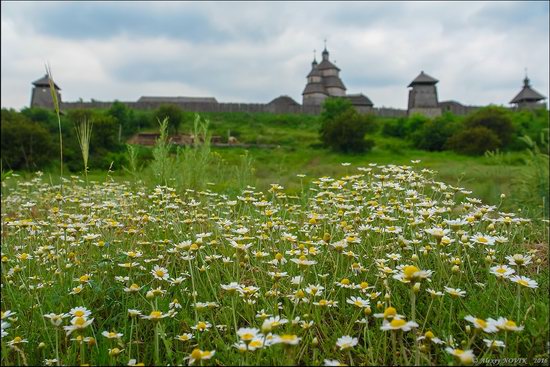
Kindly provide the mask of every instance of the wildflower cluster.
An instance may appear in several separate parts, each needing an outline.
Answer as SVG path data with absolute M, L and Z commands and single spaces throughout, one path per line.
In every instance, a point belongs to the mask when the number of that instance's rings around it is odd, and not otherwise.
M 179 192 L 168 186 L 147 187 L 136 182 L 84 182 L 75 176 L 64 182 L 63 190 L 40 177 L 16 183 L 2 194 L 2 308 L 2 344 L 8 351 L 1 362 L 14 365 L 24 355 L 29 364 L 200 364 L 333 365 L 356 364 L 426 364 L 473 363 L 479 358 L 542 354 L 546 351 L 545 330 L 548 326 L 547 299 L 548 283 L 543 281 L 548 273 L 540 254 L 527 245 L 531 222 L 471 197 L 469 191 L 434 180 L 434 172 L 406 166 L 372 164 L 342 178 L 321 177 L 310 182 L 301 196 L 293 195 L 276 183 L 265 193 L 249 186 L 235 197 L 209 190 Z

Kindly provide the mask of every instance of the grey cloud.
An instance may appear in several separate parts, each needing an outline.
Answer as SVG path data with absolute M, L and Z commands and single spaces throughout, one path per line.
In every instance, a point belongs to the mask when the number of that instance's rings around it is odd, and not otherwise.
M 86 45 L 97 69 L 105 73 L 106 88 L 119 91 L 129 90 L 125 95 L 148 94 L 146 90 L 135 91 L 136 86 L 152 85 L 160 91 L 159 82 L 169 85 L 171 94 L 179 88 L 206 92 L 223 101 L 265 102 L 280 94 L 287 94 L 299 101 L 309 71 L 313 48 L 317 49 L 318 60 L 326 36 L 331 57 L 342 70 L 342 78 L 350 93 L 364 92 L 377 104 L 404 108 L 406 104 L 407 85 L 422 69 L 440 80 L 441 97 L 468 103 L 485 102 L 503 93 L 498 99 L 504 104 L 519 91 L 524 67 L 528 67 L 533 84 L 542 94 L 548 95 L 548 4 L 518 3 L 334 2 L 305 3 L 277 2 L 218 3 L 178 2 L 143 3 L 2 3 L 2 19 L 13 23 L 17 34 L 6 47 L 2 41 L 2 92 L 17 82 L 8 78 L 32 75 L 30 79 L 41 76 L 43 59 L 34 62 L 33 58 L 49 58 L 48 54 L 32 53 L 39 41 L 68 49 L 75 45 Z M 20 80 L 26 92 L 19 103 L 27 103 L 31 80 Z M 80 84 L 73 80 L 59 83 L 75 88 Z M 4 55 L 17 55 L 17 68 L 14 60 Z M 64 90 L 70 95 L 84 92 Z M 29 70 L 34 63 L 39 69 Z

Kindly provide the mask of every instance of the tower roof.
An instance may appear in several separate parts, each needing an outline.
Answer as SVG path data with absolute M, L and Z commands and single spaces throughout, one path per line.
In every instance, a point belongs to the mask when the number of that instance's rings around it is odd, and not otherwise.
M 349 100 L 355 106 L 368 106 L 372 107 L 373 103 L 368 97 L 361 93 L 357 94 L 349 94 L 344 97 Z
M 327 91 L 326 90 L 322 83 L 318 82 L 314 82 L 312 83 L 308 83 L 305 88 L 302 94 L 303 95 L 317 93 L 328 95 Z
M 335 76 L 327 76 L 323 78 L 323 85 L 326 87 L 338 87 L 343 89 L 346 90 L 346 88 L 342 81 L 339 77 Z
M 422 72 L 407 86 L 411 87 L 418 84 L 426 84 L 435 85 L 438 81 L 438 80 L 424 73 L 424 71 L 420 71 Z
M 339 71 L 341 70 L 327 59 L 323 59 L 321 63 L 320 62 L 316 69 L 322 70 L 331 69 L 335 69 Z
M 296 106 L 300 106 L 298 105 L 300 104 L 290 97 L 286 95 L 282 95 L 278 97 L 269 102 L 270 105 L 277 105 Z
M 49 87 L 49 78 L 47 74 L 45 76 L 31 83 L 34 85 L 38 87 Z M 58 85 L 54 82 L 54 88 L 57 90 L 61 90 Z
M 310 72 L 307 76 L 307 77 L 316 76 L 322 76 L 321 72 L 316 68 L 315 68 L 310 71 Z
M 524 80 L 524 85 L 522 89 L 510 102 L 511 103 L 532 102 L 536 102 L 547 98 L 545 97 L 530 87 L 530 79 L 526 76 Z

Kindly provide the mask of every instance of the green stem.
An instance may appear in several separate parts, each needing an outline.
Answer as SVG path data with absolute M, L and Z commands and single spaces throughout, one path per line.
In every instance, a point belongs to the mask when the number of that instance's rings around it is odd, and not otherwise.
M 432 296 L 428 309 L 427 313 L 422 326 L 421 333 L 422 334 L 423 334 L 425 326 L 429 316 L 434 299 Z
M 397 365 L 397 355 L 396 338 L 396 334 L 394 331 L 390 331 L 392 336 L 392 343 L 393 361 L 393 365 Z
M 159 366 L 160 365 L 159 348 L 159 325 L 157 320 L 155 327 L 155 349 L 154 351 L 155 365 Z

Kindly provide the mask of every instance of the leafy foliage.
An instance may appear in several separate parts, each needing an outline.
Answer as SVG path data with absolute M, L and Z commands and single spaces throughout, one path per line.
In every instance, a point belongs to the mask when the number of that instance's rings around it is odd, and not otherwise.
M 360 153 L 371 150 L 374 144 L 374 140 L 366 141 L 364 137 L 366 133 L 375 131 L 376 127 L 374 116 L 370 115 L 362 115 L 358 113 L 349 100 L 341 98 L 330 98 L 325 101 L 321 115 L 322 125 L 320 131 L 321 140 L 326 147 L 330 147 L 333 150 L 345 153 Z
M 32 121 L 22 114 L 20 114 L 13 110 L 2 109 L 1 114 L 1 155 L 2 165 L 12 169 L 38 169 L 43 167 L 53 159 L 56 154 L 56 147 L 47 129 L 36 122 Z
M 491 151 L 499 148 L 502 144 L 497 134 L 488 128 L 483 126 L 477 126 L 472 128 L 462 131 L 452 136 L 447 143 L 449 147 L 459 153 L 470 155 L 481 155 L 487 151 Z
M 161 105 L 154 113 L 154 118 L 160 122 L 161 122 L 167 119 L 168 123 L 168 131 L 173 133 L 178 134 L 180 125 L 183 119 L 183 110 L 179 107 L 175 105 L 171 104 Z
M 414 146 L 417 148 L 429 151 L 440 151 L 445 150 L 446 146 L 447 140 L 460 129 L 461 126 L 454 115 L 448 113 L 431 120 L 424 121 L 421 126 L 410 135 Z
M 498 147 L 501 148 L 508 147 L 513 140 L 515 131 L 509 111 L 501 107 L 489 106 L 478 110 L 467 116 L 464 121 L 464 125 L 466 129 L 470 129 L 478 127 L 484 127 L 492 131 L 498 138 L 500 142 Z

